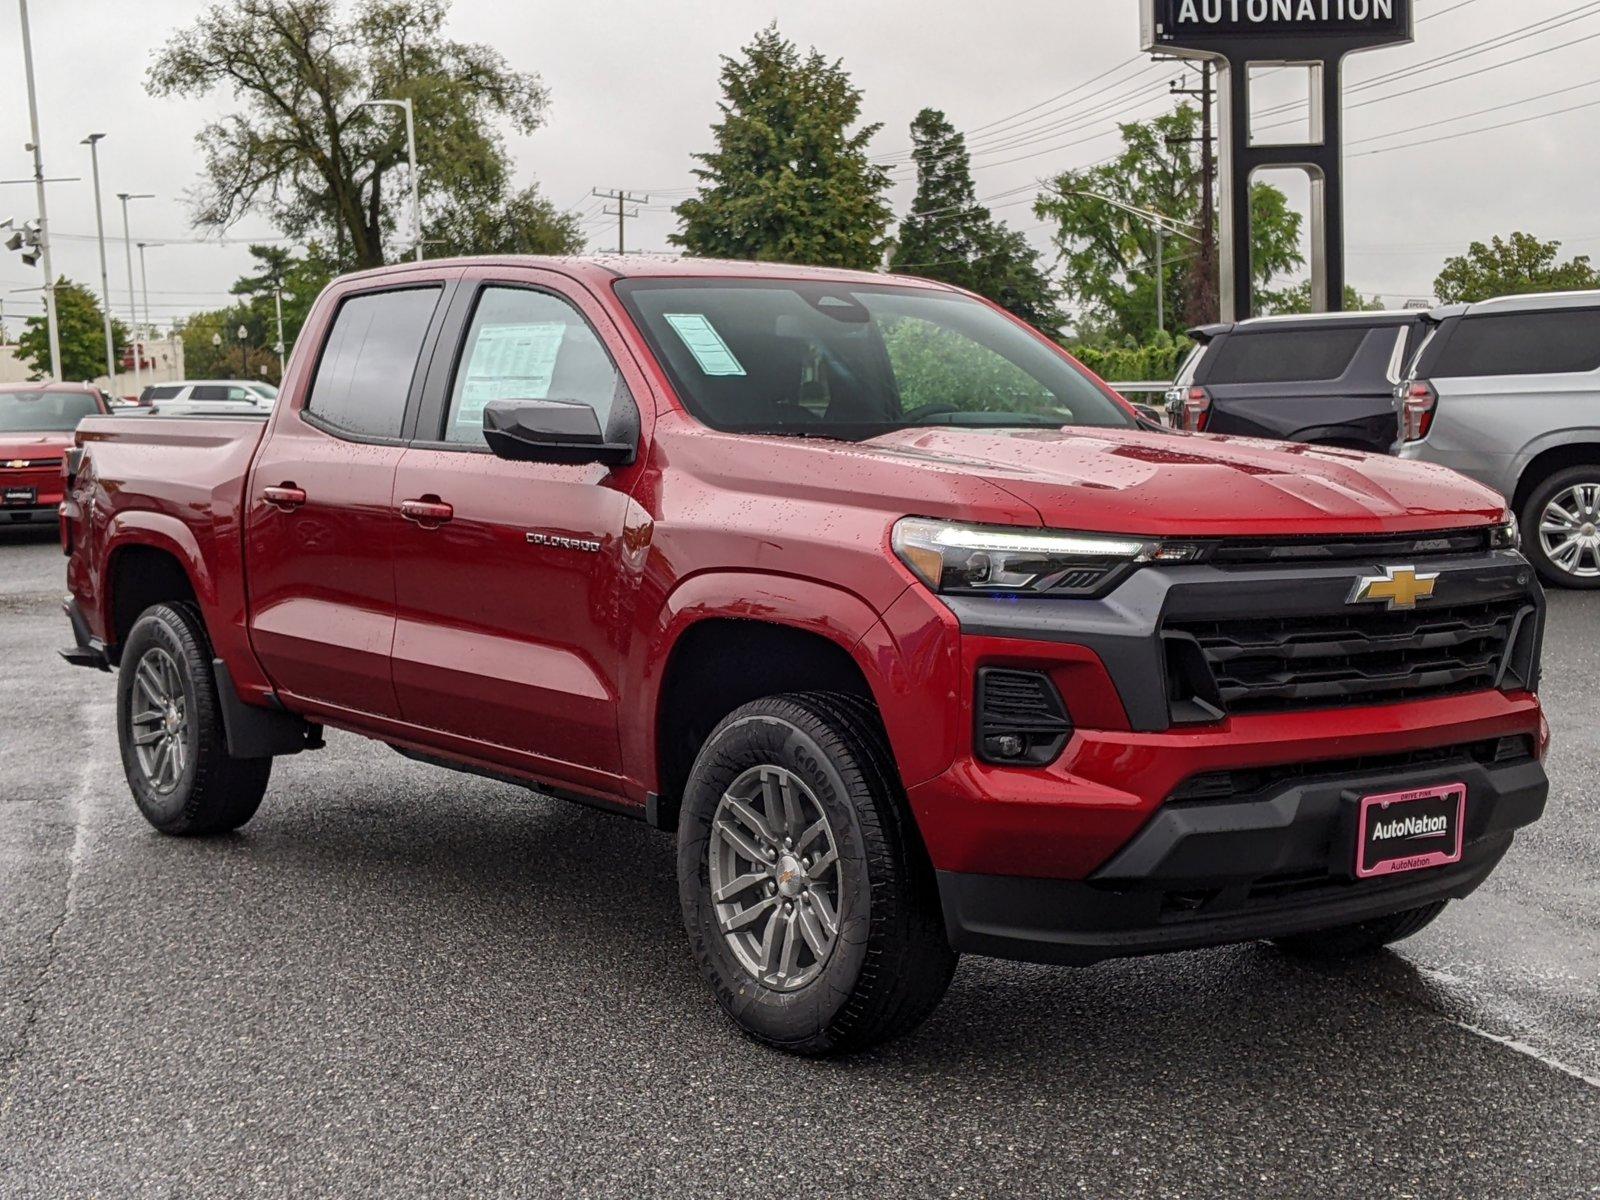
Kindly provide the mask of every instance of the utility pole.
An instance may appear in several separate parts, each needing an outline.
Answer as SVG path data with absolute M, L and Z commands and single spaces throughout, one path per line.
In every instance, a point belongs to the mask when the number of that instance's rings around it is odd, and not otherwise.
M 51 378 L 59 382 L 61 378 L 61 357 L 54 277 L 50 250 L 44 174 L 40 144 L 39 121 L 27 0 L 19 0 L 21 35 L 30 118 L 31 140 L 28 148 L 32 153 L 38 215 L 38 238 L 44 276 L 44 295 L 51 362 Z
M 625 254 L 625 222 L 628 216 L 638 217 L 639 213 L 638 209 L 628 213 L 626 205 L 641 205 L 649 202 L 649 195 L 638 195 L 622 190 L 603 191 L 594 189 L 592 195 L 603 200 L 615 202 L 617 206 L 614 214 L 617 218 L 618 226 L 618 254 Z
M 102 287 L 101 300 L 102 306 L 108 382 L 108 387 L 114 394 L 117 390 L 114 339 L 111 312 L 111 305 L 100 180 L 98 165 L 97 143 L 107 135 L 95 132 L 81 142 L 89 146 L 91 153 L 93 186 L 94 192 L 98 248 Z
M 1202 131 L 1199 141 L 1201 148 L 1202 205 L 1199 246 L 1194 269 L 1194 317 L 1209 322 L 1217 319 L 1220 311 L 1216 218 L 1216 160 L 1214 152 L 1214 63 L 1208 59 L 1201 66 L 1202 81 L 1199 88 L 1181 88 L 1174 82 L 1170 94 L 1177 96 L 1197 96 L 1201 99 Z M 1182 144 L 1195 139 L 1171 139 L 1170 144 Z
M 277 340 L 275 349 L 279 360 L 279 381 L 281 386 L 285 368 L 285 351 L 282 302 L 283 296 L 281 281 L 275 281 L 274 292 L 276 314 Z
M 1089 198 L 1108 205 L 1148 225 L 1153 229 L 1155 244 L 1155 286 L 1158 314 L 1158 328 L 1165 329 L 1165 272 L 1166 264 L 1165 245 L 1167 236 L 1176 236 L 1197 243 L 1198 238 L 1187 230 L 1194 228 L 1192 223 L 1168 216 L 1155 210 L 1132 205 L 1102 193 L 1080 189 L 1058 194 Z

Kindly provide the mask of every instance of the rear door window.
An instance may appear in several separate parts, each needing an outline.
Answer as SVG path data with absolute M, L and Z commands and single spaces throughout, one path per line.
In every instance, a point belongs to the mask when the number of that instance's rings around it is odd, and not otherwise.
M 306 407 L 309 414 L 338 433 L 392 439 L 402 435 L 408 396 L 429 326 L 442 289 L 434 286 L 351 296 L 342 303 L 324 347 Z
M 1213 346 L 1207 360 L 1206 384 L 1267 384 L 1337 380 L 1346 374 L 1370 329 L 1357 327 L 1234 333 Z
M 1442 378 L 1584 373 L 1600 370 L 1600 309 L 1570 310 L 1469 316 L 1461 320 L 1439 352 L 1429 375 Z

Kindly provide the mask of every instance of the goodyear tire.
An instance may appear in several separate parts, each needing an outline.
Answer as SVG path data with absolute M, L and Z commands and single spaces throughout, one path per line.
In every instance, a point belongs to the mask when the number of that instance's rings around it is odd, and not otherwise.
M 678 869 L 682 914 L 695 959 L 723 1009 L 750 1038 L 789 1052 L 817 1056 L 861 1050 L 914 1029 L 938 1006 L 958 960 L 946 939 L 931 866 L 908 811 L 876 713 L 866 702 L 845 695 L 808 693 L 778 696 L 747 704 L 724 719 L 701 747 L 686 789 L 679 828 Z
M 208 638 L 198 613 L 188 604 L 161 604 L 148 609 L 134 624 L 123 649 L 117 689 L 118 734 L 125 773 L 138 810 L 156 830 L 174 836 L 198 836 L 235 830 L 250 820 L 261 802 L 270 776 L 271 758 L 237 759 L 228 755 Z

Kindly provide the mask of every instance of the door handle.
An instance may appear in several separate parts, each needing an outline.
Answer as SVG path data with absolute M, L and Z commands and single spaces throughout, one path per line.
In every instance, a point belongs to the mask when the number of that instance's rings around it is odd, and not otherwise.
M 281 485 L 265 487 L 263 494 L 265 502 L 287 513 L 307 503 L 307 492 L 291 483 Z
M 453 506 L 434 497 L 430 498 L 405 500 L 400 504 L 400 512 L 403 517 L 416 523 L 425 528 L 435 528 L 453 518 Z

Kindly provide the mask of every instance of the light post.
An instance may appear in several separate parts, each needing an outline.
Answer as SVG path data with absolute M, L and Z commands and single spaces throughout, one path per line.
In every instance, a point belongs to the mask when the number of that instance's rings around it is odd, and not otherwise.
M 61 378 L 60 341 L 56 305 L 55 286 L 49 242 L 44 172 L 40 144 L 39 121 L 27 0 L 19 0 L 21 35 L 30 119 L 31 139 L 28 149 L 32 152 L 38 216 L 38 241 L 44 276 L 44 294 L 51 361 L 51 378 L 59 382 Z
M 282 303 L 284 295 L 280 285 L 275 283 L 274 292 L 276 315 L 277 339 L 275 348 L 279 362 L 279 382 L 281 386 L 285 368 L 285 347 L 283 325 L 283 314 Z
M 242 360 L 241 378 L 247 377 L 249 369 L 248 352 L 248 328 L 242 323 L 235 332 L 241 346 Z
M 131 235 L 129 229 L 128 204 L 130 200 L 154 198 L 152 194 L 117 193 L 121 203 L 124 228 L 124 238 L 127 267 L 132 340 L 132 354 L 134 373 L 134 391 L 136 396 L 142 391 L 141 380 L 141 363 L 142 351 L 139 338 L 137 297 L 135 291 Z
M 150 243 L 138 242 L 143 315 L 147 336 L 153 334 L 153 327 L 150 319 L 148 295 L 148 284 L 146 266 L 145 250 Z
M 407 147 L 409 165 L 415 261 L 423 260 L 423 240 L 421 222 L 419 180 L 415 141 L 413 104 L 410 98 L 398 99 L 371 99 L 359 102 L 355 107 L 396 107 L 402 109 L 405 115 Z
M 93 187 L 94 193 L 98 249 L 102 288 L 101 296 L 108 380 L 112 392 L 117 392 L 114 336 L 110 309 L 111 305 L 100 180 L 98 165 L 97 143 L 107 135 L 93 132 L 80 143 L 89 146 L 91 154 Z

